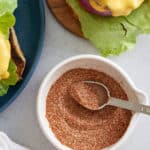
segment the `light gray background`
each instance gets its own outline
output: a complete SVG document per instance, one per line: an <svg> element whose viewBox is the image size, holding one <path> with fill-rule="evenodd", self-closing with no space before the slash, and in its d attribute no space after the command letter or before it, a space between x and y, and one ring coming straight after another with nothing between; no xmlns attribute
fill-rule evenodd
<svg viewBox="0 0 150 150"><path fill-rule="evenodd" d="M51 14L50 14L48 9L46 7L46 35L45 42L41 58L39 63L29 83L21 94L12 105L7 108L4 112L0 113L0 131L6 132L14 141L21 144L31 148L33 150L56 150L48 141L43 135L39 127L36 116L36 99L39 87L43 79L48 71L55 65L59 62L71 56L86 53L94 54L98 54L96 49L88 42L71 34L58 24ZM137 39L137 44L134 50L126 52L118 57L108 57L112 60L119 65L130 75L132 79L135 83L137 87L143 90L147 93L150 99L150 36L142 36ZM138 124L130 138L127 141L119 150L150 150L150 116L142 115L141 119L139 120Z"/></svg>

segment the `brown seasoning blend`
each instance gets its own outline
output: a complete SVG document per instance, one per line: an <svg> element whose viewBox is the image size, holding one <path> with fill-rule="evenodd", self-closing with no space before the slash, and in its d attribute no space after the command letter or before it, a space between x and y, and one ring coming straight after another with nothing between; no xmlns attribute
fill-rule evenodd
<svg viewBox="0 0 150 150"><path fill-rule="evenodd" d="M110 91L111 96L114 97L124 99L128 99L127 95L120 85L114 79L102 72L99 72L95 70L87 69L74 69L69 71L64 74L54 83L49 92L47 97L46 110L46 117L48 120L51 128L53 132L60 141L63 144L75 150L99 150L110 146L118 141L124 134L130 122L132 115L131 111L119 108L108 106L102 110L94 111L89 110L83 107L74 100L70 95L68 91L72 83L82 81L88 80L100 82L106 85Z"/></svg>
<svg viewBox="0 0 150 150"><path fill-rule="evenodd" d="M72 98L75 100L80 104L86 108L92 110L96 110L100 107L107 103L108 101L108 96L107 92L103 87L96 84L86 83L85 82L87 81L81 81L77 82L74 82L70 87L68 91Z"/></svg>

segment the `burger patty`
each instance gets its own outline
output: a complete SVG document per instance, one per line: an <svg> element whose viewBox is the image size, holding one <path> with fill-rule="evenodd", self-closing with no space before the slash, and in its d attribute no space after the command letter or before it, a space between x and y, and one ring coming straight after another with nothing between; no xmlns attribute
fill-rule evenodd
<svg viewBox="0 0 150 150"><path fill-rule="evenodd" d="M16 34L14 28L11 28L10 31L10 38L9 38L11 46L11 56L13 60L17 67L17 72L19 76L20 80L22 77L22 75L24 71L26 63L26 60L24 55L20 47Z"/></svg>

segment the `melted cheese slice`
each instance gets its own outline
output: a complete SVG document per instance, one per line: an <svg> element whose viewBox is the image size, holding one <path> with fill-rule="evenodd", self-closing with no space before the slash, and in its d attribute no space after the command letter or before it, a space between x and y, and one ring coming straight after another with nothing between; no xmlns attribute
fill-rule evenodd
<svg viewBox="0 0 150 150"><path fill-rule="evenodd" d="M107 7L111 10L112 14L112 16L126 16L130 14L131 12L132 11L140 6L144 1L145 0L105 0Z"/></svg>
<svg viewBox="0 0 150 150"><path fill-rule="evenodd" d="M130 14L133 10L139 7L140 7L140 5L145 1L143 0L89 0L90 4L94 9L98 11L106 13L105 12L106 10L110 10L112 14L112 16L126 16Z"/></svg>
<svg viewBox="0 0 150 150"><path fill-rule="evenodd" d="M9 68L9 63L11 56L11 50L9 40L5 39L5 38L1 32L0 33L0 80L5 79L7 79L9 77L8 66Z"/></svg>

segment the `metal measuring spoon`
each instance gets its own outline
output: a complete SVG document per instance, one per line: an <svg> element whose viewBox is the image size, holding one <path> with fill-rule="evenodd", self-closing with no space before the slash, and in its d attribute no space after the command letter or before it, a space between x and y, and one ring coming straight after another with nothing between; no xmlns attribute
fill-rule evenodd
<svg viewBox="0 0 150 150"><path fill-rule="evenodd" d="M107 106L109 105L119 107L124 109L131 110L135 112L139 112L150 115L150 106L143 105L138 103L128 102L130 101L125 101L125 100L113 97L111 97L109 89L103 84L99 82L91 81L80 81L80 83L73 83L70 88L69 91L69 92L73 99L79 103L79 104L88 109L93 110L98 110L102 109ZM95 85L101 89L99 90L104 90L101 93L106 95L104 100L98 104L97 102L98 102L99 99L96 100L95 97L96 96L97 97L101 95L95 95L97 93L92 93L93 95L91 95L85 92L88 92L88 86L90 85L92 86ZM83 84L82 86L81 82L87 86L86 88L82 88ZM93 101L91 100L92 96L94 96L94 101ZM97 103L96 104L93 104L93 102ZM77 88L76 88L77 86L81 86ZM80 91L83 89L85 91Z"/></svg>

